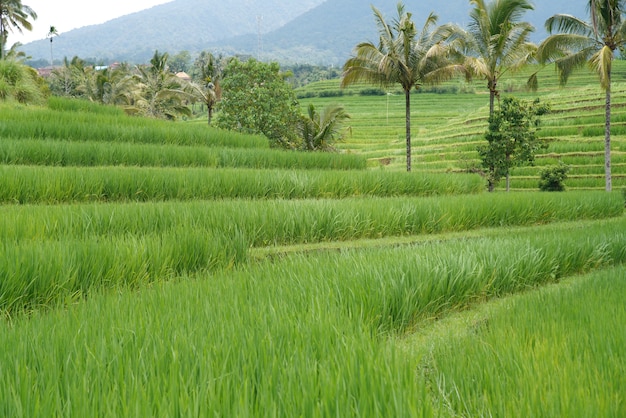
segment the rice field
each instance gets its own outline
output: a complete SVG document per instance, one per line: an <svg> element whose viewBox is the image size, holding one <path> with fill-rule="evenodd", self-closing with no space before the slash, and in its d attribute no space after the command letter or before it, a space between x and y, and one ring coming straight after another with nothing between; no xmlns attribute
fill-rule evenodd
<svg viewBox="0 0 626 418"><path fill-rule="evenodd" d="M422 94L412 94L412 169L427 171L441 169L454 172L472 170L481 165L476 149L484 140L488 115L488 94L482 81L477 80L468 85L454 80L438 89L425 87ZM596 76L585 71L573 75L567 87L560 88L554 70L547 68L539 73L540 89L536 92L526 92L525 83L530 70L501 81L502 96L512 95L530 100L537 98L551 106L553 112L543 117L538 136L547 142L548 148L539 152L536 162L537 171L560 160L567 164L573 154L586 159L596 159L604 150L604 92L600 89ZM333 102L342 104L351 115L349 136L341 148L348 150L357 150L367 157L371 167L382 167L392 170L404 170L406 166L405 138L404 131L405 106L402 92L392 88L379 95L361 95L369 86L355 86L344 91L339 89L339 80L331 80L304 87L299 90L302 104L313 103L316 107ZM626 187L626 144L624 140L626 116L626 61L617 61L613 81L612 132L612 155L614 188ZM601 177L590 177L584 181L565 181L566 186L575 189L604 189L604 183ZM533 182L512 183L513 189L538 189L539 175L535 174ZM573 166L569 176L587 176ZM524 168L515 168L511 177L522 176ZM445 94L455 90L457 94ZM342 92L338 96L332 92Z"/></svg>
<svg viewBox="0 0 626 418"><path fill-rule="evenodd" d="M403 173L403 125L394 126L403 113L393 96L364 96L358 93L339 97L352 115L352 134L335 154L297 153L270 149L262 138L230 134L193 123L167 123L127 117L116 109L54 98L46 108L4 107L0 113L0 346L0 417L132 416L349 417L568 416L623 416L626 411L624 341L620 329L625 319L626 194L601 192L603 159L592 131L596 122L590 112L566 116L574 106L594 106L595 89L581 85L574 99L548 83L546 92L562 99L541 134L554 141L535 167L521 168L513 178L514 192L485 193L482 177L469 173L482 134L484 95L459 85L456 94L424 93L416 96L415 172ZM573 166L566 193L536 192L539 167L560 160ZM615 150L616 187L625 164ZM389 99L389 124L377 101ZM613 144L623 147L618 132Z"/></svg>

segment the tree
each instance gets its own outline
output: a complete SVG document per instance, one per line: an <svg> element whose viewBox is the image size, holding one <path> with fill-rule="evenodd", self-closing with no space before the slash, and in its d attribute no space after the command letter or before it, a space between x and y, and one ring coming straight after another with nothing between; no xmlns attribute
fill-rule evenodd
<svg viewBox="0 0 626 418"><path fill-rule="evenodd" d="M172 68L177 72L185 72L189 71L191 63L191 54L187 51L181 51L175 55L168 61L171 68Z"/></svg>
<svg viewBox="0 0 626 418"><path fill-rule="evenodd" d="M134 87L134 80L131 74L131 70L128 64L123 63L113 68L107 68L97 72L96 80L97 90L97 100L103 104L127 106L131 105L132 101L132 95L128 92L132 92Z"/></svg>
<svg viewBox="0 0 626 418"><path fill-rule="evenodd" d="M192 113L186 103L191 97L185 90L184 82L169 71L168 62L168 53L159 54L156 50L148 66L138 66L135 73L131 76L135 86L131 92L131 105L126 108L127 113L140 114L145 116L173 120L182 115L187 116Z"/></svg>
<svg viewBox="0 0 626 418"><path fill-rule="evenodd" d="M333 150L333 143L343 137L341 132L344 121L350 118L343 107L339 105L327 105L320 113L316 110L313 104L309 104L307 116L302 116L299 126L299 134L303 141L302 148L307 151L326 151Z"/></svg>
<svg viewBox="0 0 626 418"><path fill-rule="evenodd" d="M389 24L378 9L372 6L379 34L379 45L368 42L358 44L355 49L355 55L344 64L344 71L341 86L345 87L353 83L364 82L385 87L397 84L401 85L405 95L406 123L406 145L407 171L411 171L411 90L425 84L437 84L450 79L455 75L463 71L463 67L452 62L448 58L449 50L444 42L450 34L450 25L436 26L437 16L431 13L419 33L412 19L412 14L405 11L403 3L398 3L397 8L398 17Z"/></svg>
<svg viewBox="0 0 626 418"><path fill-rule="evenodd" d="M222 74L221 59L217 59L211 54L203 51L194 64L194 70L199 72L198 77L199 81L195 80L188 85L188 90L195 100L201 101L207 108L207 114L208 124L211 124L214 109L217 103L221 98L221 91L220 82Z"/></svg>
<svg viewBox="0 0 626 418"><path fill-rule="evenodd" d="M71 61L65 58L62 66L56 68L52 71L50 81L50 89L55 94L61 96L90 99L94 99L96 95L95 73L91 64L78 57L73 57Z"/></svg>
<svg viewBox="0 0 626 418"><path fill-rule="evenodd" d="M263 63L251 58L246 62L242 62L237 59L231 59L224 71L222 83L222 100L220 101L219 112L215 119L216 125L221 128L256 134L261 134L269 138L271 146L278 146L288 148L296 147L297 137L296 128L299 118L299 110L294 91L285 80L287 75L281 72L278 63Z"/></svg>
<svg viewBox="0 0 626 418"><path fill-rule="evenodd" d="M470 13L470 23L467 30L458 28L452 39L459 44L466 58L466 65L469 71L475 76L486 80L490 95L490 116L494 113L495 100L499 95L498 83L502 76L511 71L517 70L529 63L536 51L537 46L529 41L529 36L534 30L533 26L526 22L519 22L524 13L534 8L528 0L494 0L487 4L484 0L471 0L470 3L475 6Z"/></svg>
<svg viewBox="0 0 626 418"><path fill-rule="evenodd" d="M21 0L0 0L0 59L4 58L9 32L15 29L20 33L23 33L23 29L30 31L32 30L32 24L29 20L29 18L36 20L37 18L35 11L28 6L22 4Z"/></svg>
<svg viewBox="0 0 626 418"><path fill-rule="evenodd" d="M518 99L509 97L504 99L499 108L489 117L489 128L485 137L488 144L477 148L482 161L482 165L486 170L489 191L492 192L497 184L503 177L507 178L506 191L510 189L509 178L510 170L514 167L534 163L535 154L541 148L546 146L535 136L540 122L540 117L549 111L549 106L541 105L538 99L531 103L523 102Z"/></svg>
<svg viewBox="0 0 626 418"><path fill-rule="evenodd" d="M586 22L574 16L561 14L554 15L546 21L546 28L551 35L541 43L538 52L538 58L542 63L554 62L560 77L561 84L565 85L575 69L588 65L599 76L601 88L605 91L605 187L606 191L612 191L611 158L611 81L612 63L615 56L615 51L626 45L626 22L623 17L626 10L626 0L589 0L590 21Z"/></svg>
<svg viewBox="0 0 626 418"><path fill-rule="evenodd" d="M25 65L18 60L9 57L4 59L0 60L0 100L16 101L20 103L37 104L42 104L44 101L44 86L41 79L35 70Z"/></svg>
<svg viewBox="0 0 626 418"><path fill-rule="evenodd" d="M54 66L53 49L53 37L58 36L58 32L55 26L50 26L49 32L48 32L47 36L50 40L50 55L51 57L50 64L52 68Z"/></svg>

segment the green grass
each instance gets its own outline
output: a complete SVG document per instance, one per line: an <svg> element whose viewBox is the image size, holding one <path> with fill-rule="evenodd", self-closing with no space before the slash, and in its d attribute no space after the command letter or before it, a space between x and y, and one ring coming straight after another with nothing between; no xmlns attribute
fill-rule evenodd
<svg viewBox="0 0 626 418"><path fill-rule="evenodd" d="M394 343L396 333L412 329L424 320L476 304L483 300L557 281L563 276L624 261L624 219L512 231L502 229L471 240L455 239L395 248L336 251L285 256L233 271L182 278L168 284L159 283L131 292L121 287L114 293L92 295L87 303L76 304L68 297L66 308L14 319L0 330L4 349L0 354L0 411L7 416L89 415L108 416L154 414L187 416L197 414L252 416L336 415L349 416L432 416L441 402L429 397L428 380L416 374L423 358L416 358Z"/></svg>
<svg viewBox="0 0 626 418"><path fill-rule="evenodd" d="M476 80L472 85L472 94L445 94L425 93L412 95L413 171L430 171L443 168L449 171L461 171L480 166L476 146L480 144L487 129L488 95L482 82ZM604 95L594 75L584 71L574 74L566 88L560 88L555 73L546 69L540 73L540 89L536 92L526 92L523 87L530 70L502 81L503 95L513 95L528 99L538 98L552 106L553 112L543 118L539 136L550 141L548 149L538 155L537 164L549 164L555 159L568 159L573 154L589 153L589 159L596 159L595 153L603 152L604 136ZM362 85L345 91L342 97L320 97L319 92L338 90L338 82L326 81L299 89L302 96L311 96L301 99L304 104L312 103L319 107L332 101L342 104L351 115L349 137L340 148L361 153L369 158L371 167L385 167L391 170L402 170L406 167L404 124L404 96L394 89L390 89L390 95L376 96L364 96L357 94ZM621 135L625 129L626 104L624 100L626 65L625 61L617 61L613 88L613 158L616 188L626 187L624 164L626 160L625 147ZM591 177L580 185L572 183L571 188L604 189L603 177ZM537 188L537 181L523 184L523 188ZM571 175L586 174L573 169ZM459 83L454 81L449 86Z"/></svg>
<svg viewBox="0 0 626 418"><path fill-rule="evenodd" d="M549 101L555 111L544 119L540 135L551 143L534 165L513 172L513 193L483 193L484 181L473 172L486 125L487 96L482 81L469 85L457 81L413 96L413 173L404 173L404 102L396 90L378 96L366 85L337 94L337 80L306 87L300 104L339 102L352 114L347 137L336 154L286 152L270 149L266 139L213 130L201 123L169 123L129 117L116 108L63 99L51 99L48 108L3 104L0 120L0 346L0 416L23 417L74 416L401 416L624 416L622 336L610 331L624 323L623 285L626 239L623 193L596 191L603 188L602 95L592 74L578 73L567 90L561 89L549 70L538 93L522 92L523 73L500 84L512 94ZM626 64L616 63L613 158L616 189L626 185L624 142L620 136L626 122ZM567 193L535 193L541 168L563 161L571 166Z"/></svg>
<svg viewBox="0 0 626 418"><path fill-rule="evenodd" d="M12 166L0 166L0 202L24 204L129 201L152 201L245 198L267 199L338 198L357 196L398 196L402 195L423 196L482 192L482 183L477 176L465 174L449 175L376 171L362 171L351 173L344 171L318 170L276 170L230 169L135 167L68 167Z"/></svg>
<svg viewBox="0 0 626 418"><path fill-rule="evenodd" d="M123 143L77 142L60 140L4 139L0 143L0 162L7 165L79 166L87 167L108 166L177 167L240 168L275 169L318 169L357 170L366 168L366 158L356 154L322 153L307 153L269 149L240 149L224 147L161 145Z"/></svg>
<svg viewBox="0 0 626 418"><path fill-rule="evenodd" d="M63 107L57 110L55 106L48 108L32 108L20 106L3 105L0 114L0 138L77 141L82 142L122 142L136 144L176 145L197 146L213 146L237 148L269 148L269 143L265 138L258 136L243 135L192 124L174 123L144 118L126 116L107 106L98 111L70 111ZM101 109L91 105L90 109Z"/></svg>
<svg viewBox="0 0 626 418"><path fill-rule="evenodd" d="M448 328L449 334L434 344L430 361L425 367L434 389L434 398L442 401L441 416L516 416L620 417L626 415L626 401L623 395L626 390L626 361L621 352L626 343L625 334L620 331L626 318L623 300L626 295L626 269L621 267L570 280L561 286L548 288L498 303L494 308L478 315L470 324Z"/></svg>
<svg viewBox="0 0 626 418"><path fill-rule="evenodd" d="M623 199L617 194L596 193L562 194L534 194L421 198L367 198L339 200L251 201L142 203L136 204L11 207L0 207L0 311L15 312L54 304L68 297L89 296L94 290L124 286L139 288L157 281L170 280L181 275L228 269L251 261L249 249L256 248L316 243L346 242L356 240L474 230L480 228L533 225L564 221L611 218L623 214Z"/></svg>

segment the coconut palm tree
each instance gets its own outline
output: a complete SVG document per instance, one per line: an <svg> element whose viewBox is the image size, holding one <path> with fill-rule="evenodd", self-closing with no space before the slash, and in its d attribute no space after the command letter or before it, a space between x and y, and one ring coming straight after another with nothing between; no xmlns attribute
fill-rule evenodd
<svg viewBox="0 0 626 418"><path fill-rule="evenodd" d="M598 74L601 86L605 93L605 187L607 191L612 191L611 158L611 82L612 63L615 56L615 51L626 45L626 21L623 16L626 9L626 0L590 0L588 6L591 20L587 22L574 16L561 14L554 15L546 21L546 28L551 35L541 43L537 56L541 62L554 62L560 77L561 85L565 84L574 70L587 65Z"/></svg>
<svg viewBox="0 0 626 418"><path fill-rule="evenodd" d="M457 28L457 33L451 38L459 44L466 57L466 65L473 75L486 81L490 94L490 117L494 112L495 99L499 96L498 83L502 76L509 72L515 71L529 63L536 51L537 46L529 41L530 34L534 31L534 27L529 23L520 21L524 14L534 8L529 0L494 0L487 4L484 0L469 0L474 7L470 13L470 22L467 30Z"/></svg>
<svg viewBox="0 0 626 418"><path fill-rule="evenodd" d="M188 116L192 113L185 103L193 97L184 91L183 81L170 72L167 64L169 56L167 53L160 54L157 50L150 62L151 66L136 66L136 73L131 76L135 84L131 92L132 104L126 108L127 113L136 114L152 117L173 120L181 115Z"/></svg>
<svg viewBox="0 0 626 418"><path fill-rule="evenodd" d="M50 47L51 63L51 67L55 66L54 65L53 52L53 39L54 37L59 35L57 30L55 26L50 26L49 32L48 32L47 36L50 40Z"/></svg>
<svg viewBox="0 0 626 418"><path fill-rule="evenodd" d="M344 64L344 71L341 85L344 87L357 82L364 82L385 87L400 84L405 94L406 122L406 137L407 171L411 171L411 90L425 84L436 84L450 79L463 70L463 66L455 64L447 58L449 50L444 42L451 32L449 25L437 26L437 16L431 12L420 32L416 27L412 19L412 14L405 11L403 3L397 3L397 18L389 24L378 9L372 7L379 34L379 45L368 42L358 44L355 49L355 55Z"/></svg>
<svg viewBox="0 0 626 418"><path fill-rule="evenodd" d="M343 122L350 118L349 114L345 110L341 105L331 104L327 106L319 112L315 108L311 103L308 108L307 116L302 116L299 126L299 133L303 141L302 148L307 151L333 151L333 143L343 137L342 128Z"/></svg>
<svg viewBox="0 0 626 418"><path fill-rule="evenodd" d="M201 82L192 81L186 86L186 90L193 96L194 100L201 102L207 107L207 117L209 126L212 121L214 109L216 105L221 98L221 91L220 82L222 74L221 58L216 59L212 54L203 51L196 61L196 68L199 66Z"/></svg>
<svg viewBox="0 0 626 418"><path fill-rule="evenodd" d="M30 32L32 29L32 24L29 20L29 18L34 20L37 19L37 15L33 9L26 5L22 4L21 0L0 0L0 59L4 58L9 32L15 29L22 34L24 28Z"/></svg>

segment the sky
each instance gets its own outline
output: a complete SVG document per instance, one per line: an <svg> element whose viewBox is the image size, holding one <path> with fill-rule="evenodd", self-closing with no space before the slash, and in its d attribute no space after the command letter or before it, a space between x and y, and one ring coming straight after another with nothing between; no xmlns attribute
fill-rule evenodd
<svg viewBox="0 0 626 418"><path fill-rule="evenodd" d="M35 11L38 17L33 23L33 30L29 32L25 30L23 35L16 31L9 34L8 45L12 45L16 42L26 43L46 38L51 26L55 26L59 34L81 27L105 22L121 16L147 9L151 7L173 1L174 0L106 0L102 1L84 0L22 0L22 4L28 6Z"/></svg>

